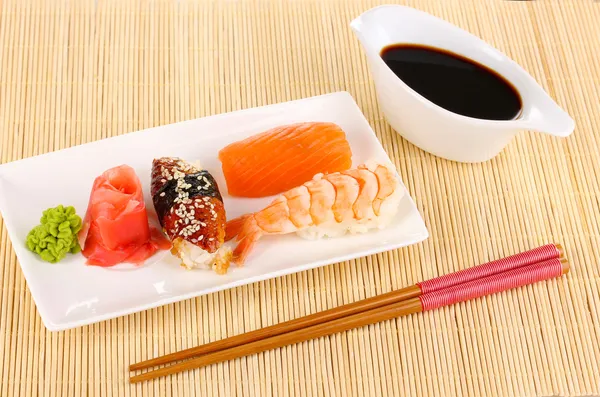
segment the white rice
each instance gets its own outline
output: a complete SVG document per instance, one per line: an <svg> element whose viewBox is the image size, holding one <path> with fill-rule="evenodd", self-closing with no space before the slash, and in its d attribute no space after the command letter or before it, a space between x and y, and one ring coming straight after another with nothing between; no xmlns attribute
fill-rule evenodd
<svg viewBox="0 0 600 397"><path fill-rule="evenodd" d="M197 268L204 269L211 269L212 265L215 261L216 257L216 253L210 253L199 247L189 242L184 240L183 243L178 246L178 251L179 257L182 261L183 266L189 269Z"/></svg>
<svg viewBox="0 0 600 397"><path fill-rule="evenodd" d="M181 265L188 269L194 269L217 270L217 268L222 269L228 267L229 260L232 256L230 247L223 246L214 253L210 253L203 249L185 240L180 239L176 242L174 242L175 255L181 259Z"/></svg>

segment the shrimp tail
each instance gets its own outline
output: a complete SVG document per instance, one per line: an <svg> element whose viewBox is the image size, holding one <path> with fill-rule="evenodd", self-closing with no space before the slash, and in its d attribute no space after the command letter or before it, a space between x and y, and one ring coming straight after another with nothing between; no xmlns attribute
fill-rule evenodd
<svg viewBox="0 0 600 397"><path fill-rule="evenodd" d="M239 266L243 265L247 257L250 253L259 239L263 234L254 217L252 216L246 216L237 237L238 244L233 253L233 262Z"/></svg>
<svg viewBox="0 0 600 397"><path fill-rule="evenodd" d="M261 235L258 231L243 238L239 243L233 252L233 256L232 261L239 266L243 265L247 257L250 253L254 247Z"/></svg>
<svg viewBox="0 0 600 397"><path fill-rule="evenodd" d="M243 227L246 220L248 219L249 215L247 214L234 219L227 222L226 227L226 232L225 241L228 241L239 235Z"/></svg>

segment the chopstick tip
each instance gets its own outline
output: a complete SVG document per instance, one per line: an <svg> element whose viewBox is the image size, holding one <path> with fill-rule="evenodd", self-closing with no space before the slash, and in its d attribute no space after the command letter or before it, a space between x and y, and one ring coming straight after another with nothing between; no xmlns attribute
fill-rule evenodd
<svg viewBox="0 0 600 397"><path fill-rule="evenodd" d="M143 364L145 363L143 362L137 362L139 363L134 363L129 365L129 371L131 372L136 371L147 368L147 366Z"/></svg>
<svg viewBox="0 0 600 397"><path fill-rule="evenodd" d="M143 379L140 379L139 375L134 375L136 376L133 376L129 378L129 382L130 384L134 384L139 382Z"/></svg>

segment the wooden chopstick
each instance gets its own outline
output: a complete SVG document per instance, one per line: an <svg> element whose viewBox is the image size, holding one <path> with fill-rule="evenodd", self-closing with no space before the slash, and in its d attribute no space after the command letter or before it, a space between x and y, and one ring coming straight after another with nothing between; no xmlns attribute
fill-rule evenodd
<svg viewBox="0 0 600 397"><path fill-rule="evenodd" d="M133 371L170 363L195 357L201 355L231 348L267 338L339 319L380 307L407 300L420 296L424 293L434 292L438 290L521 267L551 259L562 257L564 253L561 244L548 244L534 249L436 278L384 294L303 317L235 336L130 365L129 370Z"/></svg>
<svg viewBox="0 0 600 397"><path fill-rule="evenodd" d="M310 327L263 339L243 345L211 353L176 364L130 377L130 383L140 382L197 368L224 361L229 360L304 341L391 319L398 317L433 309L484 296L544 280L561 276L569 271L569 263L564 259L553 259L534 264L451 287L406 300L316 325Z"/></svg>

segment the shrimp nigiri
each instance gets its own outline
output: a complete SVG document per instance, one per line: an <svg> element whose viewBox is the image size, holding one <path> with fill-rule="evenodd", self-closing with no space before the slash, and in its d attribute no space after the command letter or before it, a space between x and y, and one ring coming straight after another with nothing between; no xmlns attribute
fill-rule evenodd
<svg viewBox="0 0 600 397"><path fill-rule="evenodd" d="M317 174L311 180L280 195L267 207L255 213L245 215L227 222L227 240L237 237L238 244L233 253L233 262L242 265L258 240L265 235L296 233L303 238L312 239L341 236L347 233L364 233L372 229L386 227L397 212L400 201L404 194L404 190L395 169L390 165L370 162L349 170L328 174Z"/></svg>

